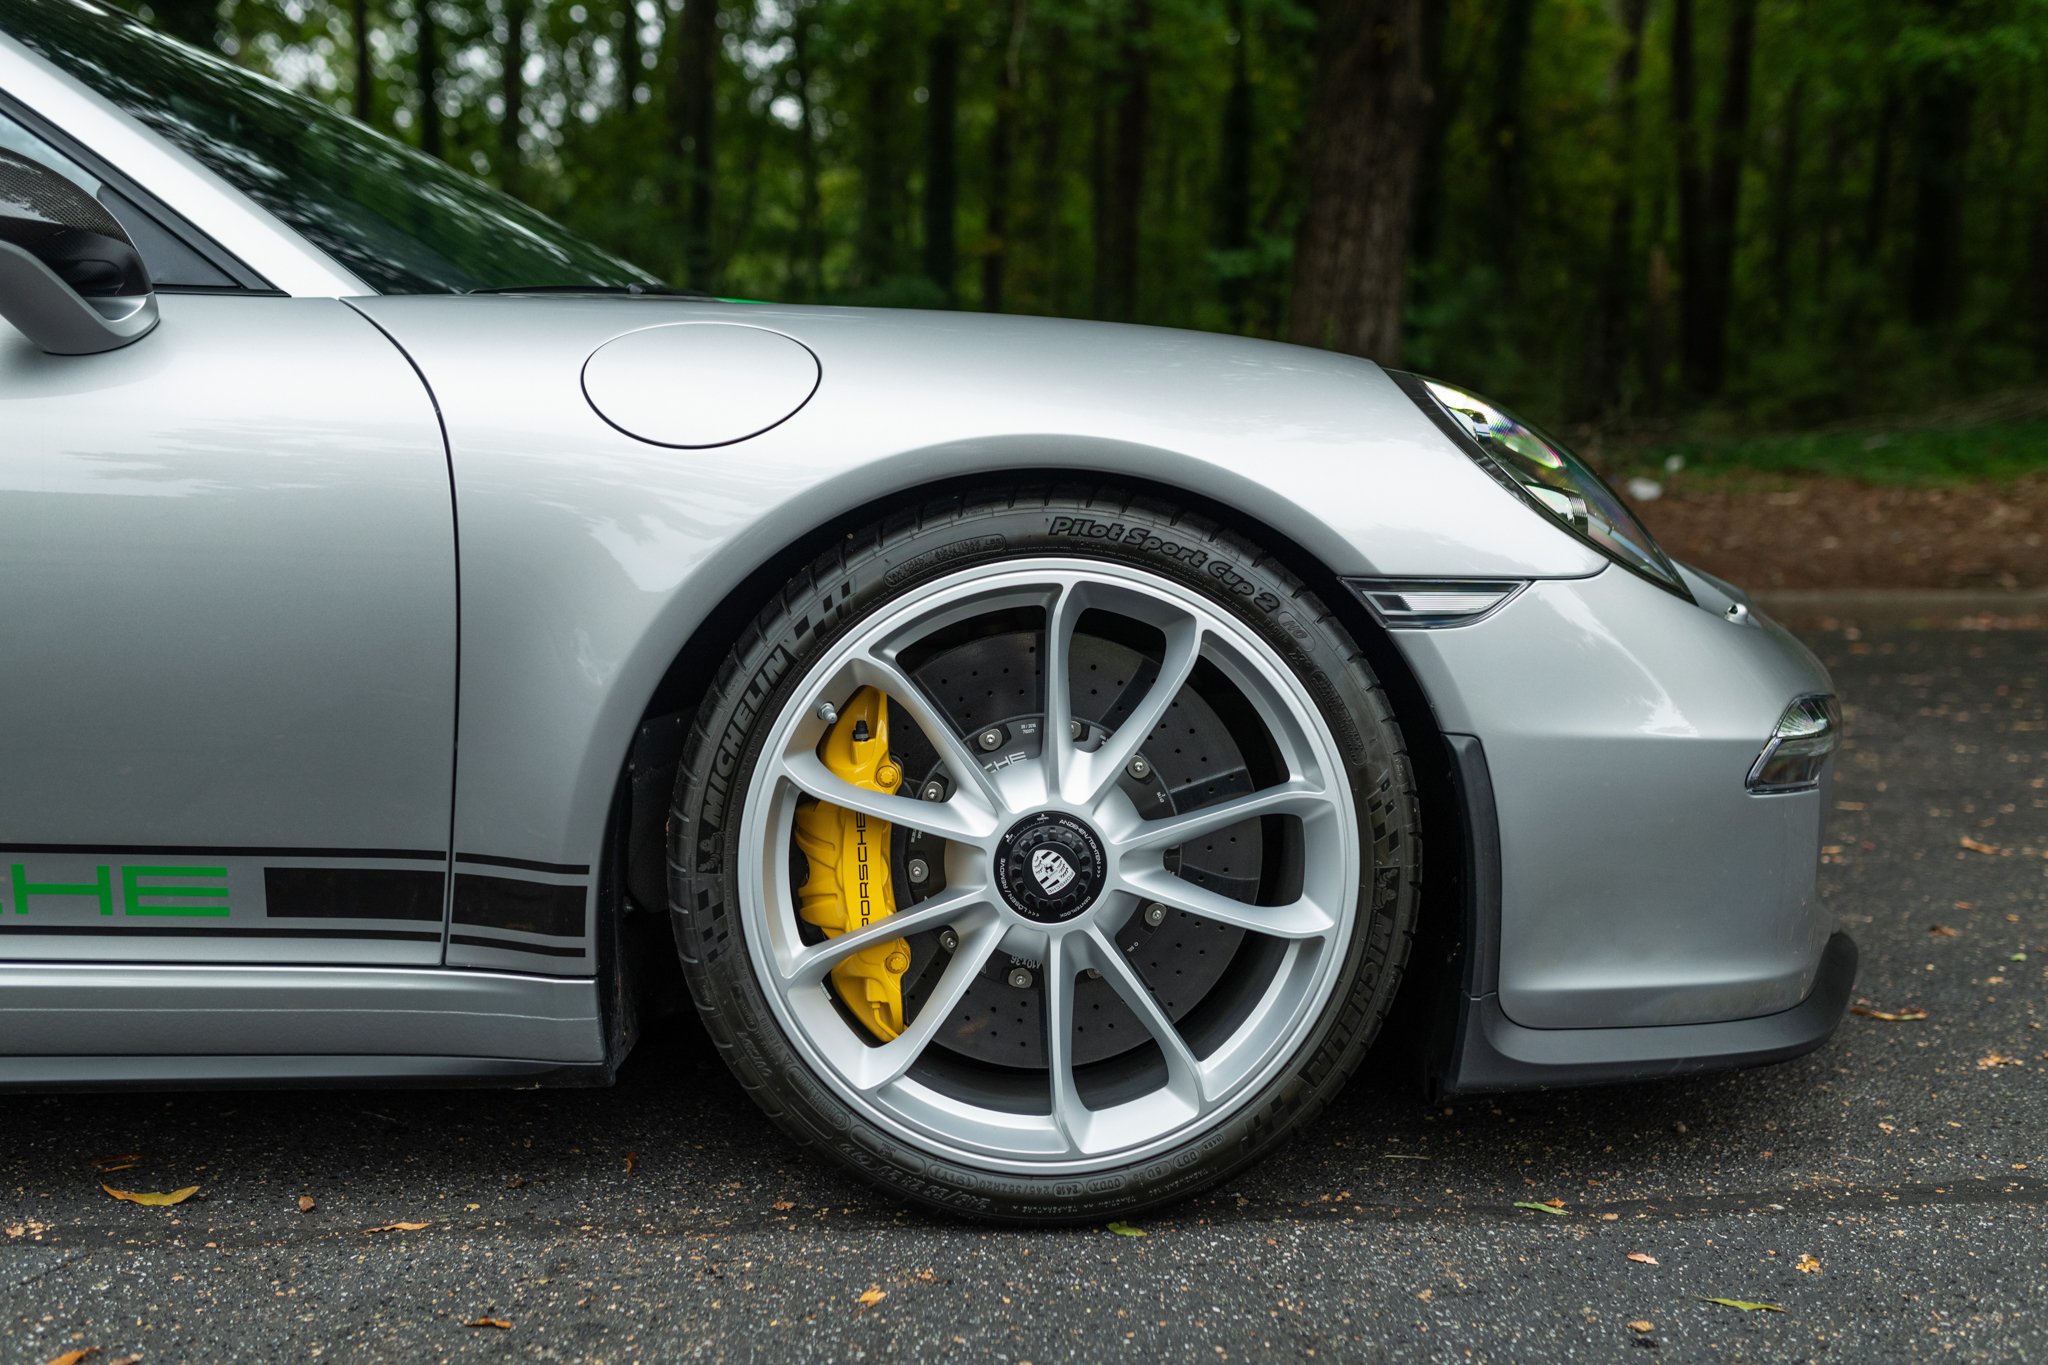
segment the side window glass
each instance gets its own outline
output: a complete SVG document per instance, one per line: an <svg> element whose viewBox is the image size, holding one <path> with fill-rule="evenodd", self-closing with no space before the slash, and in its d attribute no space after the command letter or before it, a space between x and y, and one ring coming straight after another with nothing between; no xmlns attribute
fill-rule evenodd
<svg viewBox="0 0 2048 1365"><path fill-rule="evenodd" d="M43 165L73 181L107 208L128 234L150 272L152 282L159 291L234 289L237 283L199 255L114 189L14 120L0 112L0 147Z"/></svg>

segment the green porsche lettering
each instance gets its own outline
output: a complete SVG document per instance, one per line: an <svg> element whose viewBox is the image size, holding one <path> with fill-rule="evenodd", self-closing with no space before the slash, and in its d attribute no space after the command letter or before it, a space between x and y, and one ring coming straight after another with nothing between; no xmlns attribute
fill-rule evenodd
<svg viewBox="0 0 2048 1365"><path fill-rule="evenodd" d="M96 879L92 884L30 883L24 864L12 864L10 877L15 913L28 914L31 897L95 897L99 904L99 913L104 916L113 915L113 900L110 868L103 865L96 868Z"/></svg>
<svg viewBox="0 0 2048 1365"><path fill-rule="evenodd" d="M231 913L226 867L147 866L124 865L120 867L119 885L122 914L133 917L228 917ZM18 916L49 909L49 900L87 899L97 903L99 915L111 917L115 914L116 894L112 865L96 866L92 882L30 881L27 865L15 862L8 870L13 912Z"/></svg>

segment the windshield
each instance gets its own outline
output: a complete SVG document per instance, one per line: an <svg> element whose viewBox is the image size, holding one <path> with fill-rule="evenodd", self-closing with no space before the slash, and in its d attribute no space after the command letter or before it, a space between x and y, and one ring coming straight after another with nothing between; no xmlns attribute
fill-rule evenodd
<svg viewBox="0 0 2048 1365"><path fill-rule="evenodd" d="M370 285L383 293L440 293L525 286L658 286L656 278L577 237L544 216L446 164L223 60L166 38L126 15L82 0L0 0L0 30L102 95L208 167Z"/></svg>

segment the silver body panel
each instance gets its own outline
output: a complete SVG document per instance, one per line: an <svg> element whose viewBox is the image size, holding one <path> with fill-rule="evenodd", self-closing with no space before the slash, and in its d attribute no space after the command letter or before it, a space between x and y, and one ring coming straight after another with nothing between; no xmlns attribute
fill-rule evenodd
<svg viewBox="0 0 2048 1365"><path fill-rule="evenodd" d="M46 357L0 322L0 502L10 530L0 541L0 587L13 646L0 653L0 743L8 780L0 785L0 931L9 959L440 962L442 915L397 917L375 892L322 899L310 881L326 865L383 871L361 887L403 886L422 901L445 881L456 683L454 526L439 428L428 396L403 358L354 311L335 300L175 296L161 299L164 324L147 343L92 357ZM129 869L216 869L193 885L225 896L123 895ZM20 893L20 886L91 886L105 868L114 904L95 894ZM161 871L139 881L163 891L180 880Z"/></svg>
<svg viewBox="0 0 2048 1365"><path fill-rule="evenodd" d="M347 968L92 966L73 964L0 965L0 1029L9 1042L0 1062L0 1086L18 1074L49 1075L48 1064L16 1070L17 1060L54 1058L356 1055L428 1057L446 1055L584 1065L603 1062L594 984L491 973Z"/></svg>
<svg viewBox="0 0 2048 1365"><path fill-rule="evenodd" d="M1375 365L1347 357L1228 337L1039 319L624 299L407 297L354 301L405 349L429 381L449 434L461 535L464 658L456 844L565 863L594 862L612 789L648 699L680 648L719 600L780 549L850 510L879 501L910 508L934 479L1029 470L1184 487L1277 526L1340 574L1592 575L1604 565L1596 553L1542 522L1455 449ZM781 424L738 446L669 450L623 435L592 410L576 379L586 357L617 335L681 319L726 321L785 333L818 355L824 375L809 403Z"/></svg>
<svg viewBox="0 0 2048 1365"><path fill-rule="evenodd" d="M1743 780L1789 699L1829 689L1828 676L1811 654L1774 624L1734 624L1617 568L1587 579L1536 582L1475 627L1396 634L1447 731L1482 738L1501 815L1500 998L1509 1020L1532 1028L1638 1027L1739 1019L1788 1009L1806 996L1834 921L1816 895L1817 851L1827 806L1826 790L1753 797Z"/></svg>
<svg viewBox="0 0 2048 1365"><path fill-rule="evenodd" d="M0 88L82 141L291 298L164 296L158 331L119 353L63 360L38 354L0 323L0 601L17 643L0 657L1 865L31 859L29 914L0 866L0 1086L526 1077L552 1066L605 1064L596 880L607 820L637 728L679 651L726 649L701 627L725 596L790 546L860 509L909 510L934 480L1035 473L1178 490L1270 526L1339 578L1526 582L1495 610L1445 629L1391 631L1447 734L1475 736L1490 761L1499 814L1499 1004L1513 1028L1645 1034L1787 1012L1813 987L1829 925L1813 888L1826 791L1752 798L1742 778L1787 700L1829 686L1813 657L1766 621L1730 622L1722 586L1695 578L1696 606L1619 570L1496 484L1369 361L1237 338L1035 319L633 298L381 297L178 150L0 36ZM607 343L655 328L708 322L758 330L815 356L817 382L687 372L710 327L689 326L688 345L630 342L599 365L600 416L583 376ZM159 907L232 908L228 916L126 916L136 886ZM167 893L165 863L209 870ZM1120 528L1074 525L1077 547Z"/></svg>

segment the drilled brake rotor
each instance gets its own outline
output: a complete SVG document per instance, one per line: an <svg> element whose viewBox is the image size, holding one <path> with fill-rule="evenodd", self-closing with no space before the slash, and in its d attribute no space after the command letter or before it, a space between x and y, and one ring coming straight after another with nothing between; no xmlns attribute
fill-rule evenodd
<svg viewBox="0 0 2048 1365"><path fill-rule="evenodd" d="M1029 630L985 636L941 651L914 670L921 685L971 743L990 730L1001 738L983 747L989 768L1039 755L1040 696L1037 633ZM1122 788L1148 819L1193 809L1254 788L1245 757L1224 721L1193 685L1182 691L1141 749L1149 769L1142 778L1124 777ZM954 1010L957 1018L935 1036L936 1044L964 1058L1011 1067L1041 1070L1047 1063L1039 965L995 955ZM1239 950L1244 930L1168 910L1156 926L1136 913L1115 937L1169 1016L1178 1022L1216 987ZM1137 649L1115 641L1078 633L1073 644L1074 715L1092 738L1113 730L1149 685L1157 667ZM1170 862L1189 881L1237 899L1252 900L1261 884L1263 853L1260 823L1255 819L1189 843ZM1080 1065L1117 1056L1149 1043L1148 1034L1107 982L1086 978L1077 984L1074 1059ZM942 888L944 859L937 840L897 827L891 859L904 908ZM917 1016L947 958L936 932L912 939L913 959L903 990L906 1015ZM908 775L903 793L914 796L944 778L935 753L914 727L902 727L896 745ZM1029 986L1012 985L1011 976L1028 972ZM923 881L907 873L914 859L922 866Z"/></svg>

